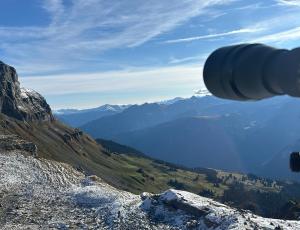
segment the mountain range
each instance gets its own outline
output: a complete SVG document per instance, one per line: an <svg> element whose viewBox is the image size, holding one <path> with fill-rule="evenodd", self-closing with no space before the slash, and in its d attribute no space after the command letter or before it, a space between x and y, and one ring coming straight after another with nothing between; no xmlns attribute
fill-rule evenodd
<svg viewBox="0 0 300 230"><path fill-rule="evenodd" d="M179 163L189 167L207 167L253 173L279 179L298 179L297 175L289 171L288 162L291 149L299 151L299 147L289 148L287 146L296 146L299 139L298 131L300 127L300 100L284 96L255 102L237 102L219 99L209 95L200 97L195 96L186 99L176 100L172 103L149 103L131 106L119 113L99 118L84 124L79 127L96 138L110 139L136 148L148 155L153 157L178 164Z"/></svg>
<svg viewBox="0 0 300 230"><path fill-rule="evenodd" d="M104 105L96 108L88 109L84 109L80 110L76 109L65 109L55 110L54 113L56 117L65 123L71 126L76 127L80 126L86 123L91 121L102 117L119 113L130 106L131 105L110 105L106 104Z"/></svg>

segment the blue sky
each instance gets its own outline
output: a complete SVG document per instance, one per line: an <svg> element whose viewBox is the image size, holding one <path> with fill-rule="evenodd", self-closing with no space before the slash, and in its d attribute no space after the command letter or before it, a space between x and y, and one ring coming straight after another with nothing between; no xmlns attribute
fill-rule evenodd
<svg viewBox="0 0 300 230"><path fill-rule="evenodd" d="M42 93L53 108L86 108L108 103L117 104L138 103L161 100L178 96L187 97L193 95L195 91L204 87L202 79L202 69L206 56L216 48L227 45L245 42L260 42L279 47L292 48L300 45L300 0L149 0L145 1L135 0L116 0L110 1L98 0L1 0L0 29L0 59L15 67L19 74L22 85Z"/></svg>

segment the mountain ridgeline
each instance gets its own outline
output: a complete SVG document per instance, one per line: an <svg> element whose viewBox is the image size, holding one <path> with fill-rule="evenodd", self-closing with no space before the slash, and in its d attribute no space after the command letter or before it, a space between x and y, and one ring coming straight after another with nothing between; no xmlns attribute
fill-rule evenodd
<svg viewBox="0 0 300 230"><path fill-rule="evenodd" d="M102 117L116 114L121 112L125 109L129 107L131 105L110 105L106 104L97 108L80 110L74 109L63 109L54 111L55 116L60 120L69 125L74 127L78 127L86 123Z"/></svg>
<svg viewBox="0 0 300 230"><path fill-rule="evenodd" d="M176 101L170 104L150 103L132 106L117 114L98 118L79 127L96 138L110 139L136 148L150 156L170 162L183 164L189 167L207 167L253 173L274 178L300 180L297 175L289 171L288 162L290 151L299 151L300 129L300 100L283 96L256 102L238 102L219 99L212 96L194 97Z"/></svg>

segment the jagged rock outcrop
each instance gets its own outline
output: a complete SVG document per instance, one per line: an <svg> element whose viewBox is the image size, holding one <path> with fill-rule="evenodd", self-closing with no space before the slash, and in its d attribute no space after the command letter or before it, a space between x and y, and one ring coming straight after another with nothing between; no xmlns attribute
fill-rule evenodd
<svg viewBox="0 0 300 230"><path fill-rule="evenodd" d="M0 135L0 151L8 151L19 150L23 152L23 153L27 153L32 156L37 157L37 146L31 142L27 141L26 141L22 139L16 135Z"/></svg>
<svg viewBox="0 0 300 230"><path fill-rule="evenodd" d="M41 121L48 120L53 120L53 117L50 106L49 106L44 98L38 93L32 90L21 88L18 80L18 76L16 70L12 67L0 61L0 112L10 117L20 120L33 121L37 120Z"/></svg>
<svg viewBox="0 0 300 230"><path fill-rule="evenodd" d="M170 189L161 194L154 194L144 193L140 196L143 201L141 208L150 215L147 216L153 220L158 220L161 222L171 224L176 229L224 229L239 230L243 229L246 230L255 229L259 230L272 229L299 229L300 225L300 221L290 221L278 219L265 218L255 215L249 211L236 209L215 201L189 192L172 189Z"/></svg>
<svg viewBox="0 0 300 230"><path fill-rule="evenodd" d="M79 140L83 134L84 133L80 130L76 128L76 129L73 130L73 132L67 133L66 132L63 136L63 138L65 142L69 142L73 140Z"/></svg>

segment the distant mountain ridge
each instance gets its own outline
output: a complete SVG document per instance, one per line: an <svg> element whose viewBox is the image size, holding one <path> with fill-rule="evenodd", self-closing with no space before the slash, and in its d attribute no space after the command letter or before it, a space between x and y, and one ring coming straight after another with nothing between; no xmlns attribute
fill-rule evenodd
<svg viewBox="0 0 300 230"><path fill-rule="evenodd" d="M62 109L54 111L55 116L67 124L74 127L78 127L90 121L95 120L102 117L119 113L123 111L125 109L131 106L132 105L112 105L106 104L104 105L96 108L86 109L78 110L80 109Z"/></svg>
<svg viewBox="0 0 300 230"><path fill-rule="evenodd" d="M83 113L95 111L109 111L109 110L113 111L117 111L121 109L125 109L131 106L132 105L114 105L106 104L95 108L85 109L65 109L53 110L54 114L65 114L63 115L78 113Z"/></svg>
<svg viewBox="0 0 300 230"><path fill-rule="evenodd" d="M85 109L62 109L54 110L54 112L55 116L67 124L72 126L75 127L83 126L85 124L105 116L113 115L121 112L126 109L127 109L132 106L140 106L138 105L133 105L129 104L123 105L116 105L106 104L95 108ZM174 97L176 98L150 103L144 103L147 104L170 105L171 105L178 102L178 101L182 101L186 100L186 98L178 97ZM202 89L195 92L196 97L203 97L208 95L212 95L205 89Z"/></svg>
<svg viewBox="0 0 300 230"><path fill-rule="evenodd" d="M125 132L132 131L149 127L180 118L188 116L192 116L201 115L203 110L209 109L213 105L224 104L231 103L228 101L215 99L211 97L198 97L194 96L188 99L179 100L171 104L157 103L145 103L141 105L135 105L131 106L120 113L109 116L103 117L87 123L80 127L95 137L111 138L115 135Z"/></svg>
<svg viewBox="0 0 300 230"><path fill-rule="evenodd" d="M178 100L171 104L151 103L131 106L120 113L98 119L81 126L81 128L95 137L111 139L136 148L151 156L176 163L181 162L188 166L194 167L196 163L203 167L213 167L230 170L241 170L245 172L259 173L263 176L269 176L275 178L297 178L289 171L288 162L289 151L284 152L286 161L278 161L281 166L278 171L270 162L277 153L300 138L300 100L283 96L255 102L237 102L219 99L212 96L204 96ZM237 160L233 161L224 161L221 154L216 150L216 145L223 149L223 156L231 156L235 155ZM210 164L202 158L209 157L218 162ZM212 118L218 117L213 125L209 119L203 117ZM203 124L199 126L199 118ZM189 135L191 133L199 135ZM238 161L240 163L232 163Z"/></svg>

